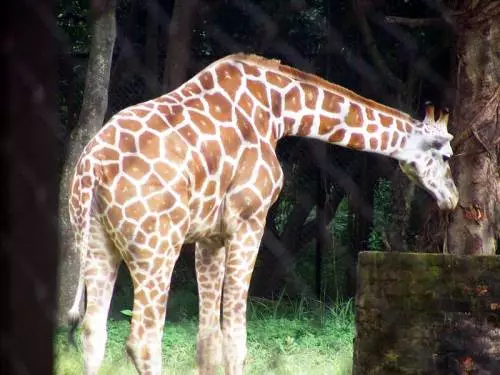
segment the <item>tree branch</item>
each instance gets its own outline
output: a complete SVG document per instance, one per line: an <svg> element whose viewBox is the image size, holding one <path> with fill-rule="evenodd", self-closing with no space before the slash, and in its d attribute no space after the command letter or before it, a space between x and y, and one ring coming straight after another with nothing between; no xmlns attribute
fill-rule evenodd
<svg viewBox="0 0 500 375"><path fill-rule="evenodd" d="M384 21L391 24L397 24L406 26L411 28L428 27L446 27L449 25L441 18L410 18L394 16L385 16Z"/></svg>

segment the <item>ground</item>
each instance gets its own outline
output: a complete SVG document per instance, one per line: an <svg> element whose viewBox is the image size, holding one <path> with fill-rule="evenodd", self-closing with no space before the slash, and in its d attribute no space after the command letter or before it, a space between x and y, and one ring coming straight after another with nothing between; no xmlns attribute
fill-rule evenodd
<svg viewBox="0 0 500 375"><path fill-rule="evenodd" d="M351 373L354 330L354 316L351 302L337 304L332 309L320 304L312 310L310 303L306 304L297 303L284 314L283 309L255 299L250 305L248 328L248 354L246 374L271 375L295 374L299 375L314 374L342 375ZM167 322L163 339L163 350L164 372L170 374L196 374L195 363L195 349L197 322L195 318L188 318L174 323ZM135 370L125 355L125 343L129 330L129 321L123 320L109 320L108 339L106 355L101 374L115 374L120 375L135 374ZM56 334L56 375L71 375L82 372L82 352L68 346L66 334L67 330L61 329Z"/></svg>

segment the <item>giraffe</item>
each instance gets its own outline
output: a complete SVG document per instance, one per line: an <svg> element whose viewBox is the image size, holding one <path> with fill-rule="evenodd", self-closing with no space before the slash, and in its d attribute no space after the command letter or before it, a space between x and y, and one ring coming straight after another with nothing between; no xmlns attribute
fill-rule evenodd
<svg viewBox="0 0 500 375"><path fill-rule="evenodd" d="M70 216L75 235L75 245L80 254L80 276L74 303L69 312L70 323L79 324L79 304L86 289L86 308L82 323L82 336L85 374L97 374L104 355L107 316L119 264L124 260L133 281L134 297L130 331L126 349L139 374L161 374L161 343L172 271L183 243L196 243L195 264L199 296L199 328L197 340L197 361L199 374L214 374L222 364L226 374L243 374L246 352L246 303L249 285L269 209L276 200L283 184L283 174L275 152L277 141L286 136L310 137L352 149L381 154L398 160L402 169L409 177L433 196L440 210L453 210L459 200L447 160L452 156L451 136L447 130L448 112L442 112L436 121L433 105L427 105L425 119L417 120L402 112L367 99L317 76L256 55L234 54L215 61L172 92L122 110L113 116L86 146L77 164L70 192Z"/></svg>

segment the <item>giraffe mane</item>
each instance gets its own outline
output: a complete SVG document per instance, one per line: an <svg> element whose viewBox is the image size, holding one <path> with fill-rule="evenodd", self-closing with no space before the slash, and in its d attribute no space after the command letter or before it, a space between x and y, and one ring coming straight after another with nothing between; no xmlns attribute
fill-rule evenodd
<svg viewBox="0 0 500 375"><path fill-rule="evenodd" d="M226 57L233 60L256 65L270 69L278 73L284 74L287 77L292 79L317 85L325 89L338 93L347 97L352 100L367 106L374 108L384 113L413 122L420 122L406 113L364 97L352 91L334 83L328 81L312 73L307 73L282 63L279 59L269 59L258 55L252 54L238 53Z"/></svg>
<svg viewBox="0 0 500 375"><path fill-rule="evenodd" d="M282 64L279 59L270 59L259 55L253 54L237 53L228 57L238 61L249 62L255 64L275 70L279 70L279 69Z"/></svg>

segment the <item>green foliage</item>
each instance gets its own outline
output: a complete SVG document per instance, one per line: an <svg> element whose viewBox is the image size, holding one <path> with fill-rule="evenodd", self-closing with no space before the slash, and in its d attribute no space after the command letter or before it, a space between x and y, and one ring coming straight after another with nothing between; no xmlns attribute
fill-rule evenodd
<svg viewBox="0 0 500 375"><path fill-rule="evenodd" d="M389 180L380 179L376 186L374 194L373 228L370 234L369 241L369 246L370 250L379 251L384 249L382 237L383 237L385 230L391 222L391 211L390 207L391 203L391 186Z"/></svg>
<svg viewBox="0 0 500 375"><path fill-rule="evenodd" d="M173 290L170 295L168 302L167 316L167 320L171 322L177 322L197 317L198 313L198 298L197 293L193 293L192 291L180 290Z"/></svg>
<svg viewBox="0 0 500 375"><path fill-rule="evenodd" d="M121 310L120 313L127 317L132 317L133 313L132 310L128 309L124 309L126 310Z"/></svg>
<svg viewBox="0 0 500 375"><path fill-rule="evenodd" d="M275 227L279 233L283 233L283 231L286 225L291 212L295 203L289 196L283 195L278 202L278 206L275 212L274 221Z"/></svg>

